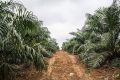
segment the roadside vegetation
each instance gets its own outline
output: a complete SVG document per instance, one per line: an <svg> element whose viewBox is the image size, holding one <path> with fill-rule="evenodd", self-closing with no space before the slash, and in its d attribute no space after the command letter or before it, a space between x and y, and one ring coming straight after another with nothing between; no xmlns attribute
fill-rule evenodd
<svg viewBox="0 0 120 80"><path fill-rule="evenodd" d="M21 65L25 65L29 66L34 65L36 69L40 71L47 68L47 63L44 58L47 57L51 57L53 53L55 53L59 48L57 45L56 40L50 37L50 33L47 27L43 27L43 22L36 17L32 12L27 10L21 3L18 3L14 1L0 1L0 80L15 80L16 76L17 73L20 67L17 66Z"/></svg>
<svg viewBox="0 0 120 80"><path fill-rule="evenodd" d="M71 32L70 34L74 36L73 38L63 43L62 49L71 53L78 55L82 61L82 62L86 64L86 66L93 68L98 68L106 64L111 66L120 67L120 5L118 0L114 0L111 6L107 7L103 7L98 9L93 13L95 14L90 14L88 13L86 14L87 18L85 24L81 30L78 29L77 32Z"/></svg>

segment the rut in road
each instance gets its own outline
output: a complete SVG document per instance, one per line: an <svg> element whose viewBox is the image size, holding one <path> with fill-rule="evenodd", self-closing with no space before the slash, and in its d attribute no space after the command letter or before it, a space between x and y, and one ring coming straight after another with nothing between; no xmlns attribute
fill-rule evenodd
<svg viewBox="0 0 120 80"><path fill-rule="evenodd" d="M49 63L48 69L47 73L44 74L41 79L37 79L40 80L93 80L89 77L88 77L89 75L86 75L84 74L85 72L82 66L81 68L77 61L77 58L75 56L71 55L70 56L67 52L61 51L60 51L55 54L54 55L49 61L48 63ZM85 77L87 76L87 78Z"/></svg>

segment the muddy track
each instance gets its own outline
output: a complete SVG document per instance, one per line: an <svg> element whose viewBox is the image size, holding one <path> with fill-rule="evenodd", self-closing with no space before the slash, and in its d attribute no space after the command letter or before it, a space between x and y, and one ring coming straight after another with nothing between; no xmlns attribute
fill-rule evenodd
<svg viewBox="0 0 120 80"><path fill-rule="evenodd" d="M113 77L112 76L115 71L119 69L116 69L108 66L104 66L98 69L93 69L90 73L87 69L84 64L82 64L75 55L71 55L68 53L64 51L59 51L53 55L53 57L48 60L48 65L49 63L47 71L39 72L35 73L37 72L33 70L35 69L34 67L30 69L26 69L28 70L23 72L26 72L30 74L26 74L26 77L28 78L18 79L21 80L115 80L111 78Z"/></svg>
<svg viewBox="0 0 120 80"><path fill-rule="evenodd" d="M87 74L87 78L85 78L85 74L84 74L85 72L82 66L81 68L80 65L79 65L76 57L72 55L70 55L66 52L62 51L57 52L51 59L50 59L48 63L49 63L48 70L46 74L44 75L42 79L38 79L41 80L93 80L89 78Z"/></svg>

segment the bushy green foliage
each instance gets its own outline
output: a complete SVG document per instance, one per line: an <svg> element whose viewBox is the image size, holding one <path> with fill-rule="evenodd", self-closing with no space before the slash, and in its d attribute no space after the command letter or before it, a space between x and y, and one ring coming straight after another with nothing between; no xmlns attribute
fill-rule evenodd
<svg viewBox="0 0 120 80"><path fill-rule="evenodd" d="M46 27L42 27L42 21L38 20L38 19L32 12L28 11L27 10L22 4L12 1L4 2L6 1L0 1L0 80L14 80L15 78L15 73L17 72L17 68L16 65L27 64L34 64L37 70L42 70L46 68L46 63L44 59L44 57L51 57L54 52L59 49L55 40L50 37L50 33Z"/></svg>
<svg viewBox="0 0 120 80"><path fill-rule="evenodd" d="M99 67L105 63L107 63L111 61L114 58L120 57L120 38L120 7L116 0L110 7L104 8L99 8L98 11L97 9L93 15L91 14L87 14L87 19L83 28L82 29L77 31L78 32L73 32L71 33L74 37L66 42L64 42L62 48L67 51L69 52L78 54L78 55L86 65L90 67L95 68Z"/></svg>
<svg viewBox="0 0 120 80"><path fill-rule="evenodd" d="M112 60L111 61L111 65L117 67L119 67L120 69L120 58L116 58Z"/></svg>

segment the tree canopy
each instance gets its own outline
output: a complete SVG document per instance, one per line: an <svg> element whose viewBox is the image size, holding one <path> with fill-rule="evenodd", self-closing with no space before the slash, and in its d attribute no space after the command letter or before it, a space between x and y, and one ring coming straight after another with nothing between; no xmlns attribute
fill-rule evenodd
<svg viewBox="0 0 120 80"><path fill-rule="evenodd" d="M120 7L118 2L116 1L114 1L111 6L107 7L100 8L97 10L96 10L94 14L86 14L87 18L85 24L82 29L75 32L69 33L74 36L74 37L66 42L64 42L62 47L64 51L65 50L68 51L68 52L77 54L87 66L94 68L100 67L102 65L106 63L111 63L111 59L112 60L120 58ZM116 64L116 66L120 65L120 64ZM118 63L119 61L115 62Z"/></svg>
<svg viewBox="0 0 120 80"><path fill-rule="evenodd" d="M14 1L0 1L0 80L14 80L15 78L15 74L17 69L16 65L27 64L34 64L37 70L42 70L46 68L46 63L44 58L47 57L51 57L54 52L60 48L57 45L56 40L50 37L50 33L47 27L43 27L43 22L38 19L32 12L27 10L22 4Z"/></svg>

